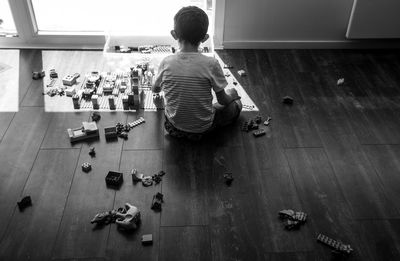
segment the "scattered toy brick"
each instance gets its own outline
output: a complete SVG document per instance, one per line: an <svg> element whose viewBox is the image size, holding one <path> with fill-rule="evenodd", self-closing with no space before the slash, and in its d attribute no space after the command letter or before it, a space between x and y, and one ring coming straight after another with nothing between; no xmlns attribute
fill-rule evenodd
<svg viewBox="0 0 400 261"><path fill-rule="evenodd" d="M287 210L282 210L278 212L279 217L283 220L284 220L284 227L288 230L296 229L300 228L300 226L306 222L307 214L303 212L296 212L290 209L285 209Z"/></svg>
<svg viewBox="0 0 400 261"><path fill-rule="evenodd" d="M91 164L87 162L86 162L82 164L82 170L87 173L88 172L92 169Z"/></svg>
<svg viewBox="0 0 400 261"><path fill-rule="evenodd" d="M223 177L224 177L226 185L230 186L232 183L234 179L232 173L228 172L226 172Z"/></svg>
<svg viewBox="0 0 400 261"><path fill-rule="evenodd" d="M122 185L123 181L123 173L113 171L109 171L105 178L106 184L108 186L112 188L118 188Z"/></svg>
<svg viewBox="0 0 400 261"><path fill-rule="evenodd" d="M223 68L226 69L230 69L234 67L229 64L224 64Z"/></svg>
<svg viewBox="0 0 400 261"><path fill-rule="evenodd" d="M272 121L271 117L268 117L266 121L265 120L263 124L266 126L269 126L271 119Z"/></svg>
<svg viewBox="0 0 400 261"><path fill-rule="evenodd" d="M255 116L254 121L256 124L261 124L262 120L262 117L260 115L256 115L258 116Z"/></svg>
<svg viewBox="0 0 400 261"><path fill-rule="evenodd" d="M152 209L156 211L161 211L162 207L163 199L163 194L162 194L158 192L157 194L153 196L153 198L151 208Z"/></svg>
<svg viewBox="0 0 400 261"><path fill-rule="evenodd" d="M144 176L142 179L142 185L146 187L151 186L152 186L153 182L153 180L151 176Z"/></svg>
<svg viewBox="0 0 400 261"><path fill-rule="evenodd" d="M39 72L32 72L32 79L36 80L41 79L45 77L45 72L43 71Z"/></svg>
<svg viewBox="0 0 400 261"><path fill-rule="evenodd" d="M93 121L97 122L101 119L101 115L97 112L93 112L91 115L92 122Z"/></svg>
<svg viewBox="0 0 400 261"><path fill-rule="evenodd" d="M144 234L146 235L142 235L142 240L141 240L143 245L151 245L153 242L152 238L152 234Z"/></svg>
<svg viewBox="0 0 400 261"><path fill-rule="evenodd" d="M244 104L242 106L243 109L252 110L254 110L255 106L254 105L250 105Z"/></svg>
<svg viewBox="0 0 400 261"><path fill-rule="evenodd" d="M322 234L319 234L317 237L317 241L326 245L332 248L333 248L333 253L336 254L350 254L353 250L349 244L345 244L338 240L335 240L329 237Z"/></svg>
<svg viewBox="0 0 400 261"><path fill-rule="evenodd" d="M54 70L56 69L51 69L50 72L50 78L58 78L58 75L56 71Z"/></svg>
<svg viewBox="0 0 400 261"><path fill-rule="evenodd" d="M341 78L337 80L337 85L340 86L338 85L343 85L345 80L343 79L345 78Z"/></svg>
<svg viewBox="0 0 400 261"><path fill-rule="evenodd" d="M30 196L26 196L24 197L18 202L17 203L19 210L22 211L27 207L31 206L32 205L32 201Z"/></svg>
<svg viewBox="0 0 400 261"><path fill-rule="evenodd" d="M165 174L165 172L161 170L162 171L160 171L157 173L153 175L152 176L153 181L157 184L161 182L162 180L162 176L166 175Z"/></svg>
<svg viewBox="0 0 400 261"><path fill-rule="evenodd" d="M266 134L266 133L265 129L262 128L258 130L254 132L253 131L253 135L256 137L260 137Z"/></svg>
<svg viewBox="0 0 400 261"><path fill-rule="evenodd" d="M239 70L238 72L239 76L244 77L242 76L246 76L246 72L243 70Z"/></svg>
<svg viewBox="0 0 400 261"><path fill-rule="evenodd" d="M233 81L233 84L235 85L239 84L235 81Z"/></svg>
<svg viewBox="0 0 400 261"><path fill-rule="evenodd" d="M293 98L289 96L285 96L284 98L283 96L282 102L285 104L291 105L293 104L294 100Z"/></svg>
<svg viewBox="0 0 400 261"><path fill-rule="evenodd" d="M89 150L89 154L92 158L93 157L96 155L95 148L94 147L90 147Z"/></svg>
<svg viewBox="0 0 400 261"><path fill-rule="evenodd" d="M139 174L137 170L138 169L132 169L131 172L132 180L134 183L139 182L141 182L143 178L144 175L143 174Z"/></svg>
<svg viewBox="0 0 400 261"><path fill-rule="evenodd" d="M284 224L285 229L289 230L298 229L300 228L301 223L298 221L293 221L289 219L287 219Z"/></svg>

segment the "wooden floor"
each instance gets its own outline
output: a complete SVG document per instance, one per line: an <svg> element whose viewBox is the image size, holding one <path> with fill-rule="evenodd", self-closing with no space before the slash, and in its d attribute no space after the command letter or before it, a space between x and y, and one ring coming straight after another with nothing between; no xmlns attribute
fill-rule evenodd
<svg viewBox="0 0 400 261"><path fill-rule="evenodd" d="M62 72L74 72L78 69L95 70L103 66L101 52L63 51L76 62L68 63L54 59L60 52L54 51L20 50L19 56L19 76L19 112L0 112L0 260L332 260L330 249L316 242L316 234L322 233L352 245L354 252L347 260L400 260L400 51L353 50L231 50L220 52L221 59L234 66L233 73L260 109L260 113L273 119L266 136L255 139L250 133L240 132L240 122L257 113L243 113L238 123L199 143L175 140L164 133L162 112L116 113L103 113L99 123L101 140L90 143L69 144L66 128L76 127L89 118L89 112L45 113L41 86L42 82L31 80L31 71L53 67ZM140 208L142 216L141 226L135 233L121 233L113 224L97 230L90 222L94 214L122 206L127 201ZM120 122L130 122L144 114L146 123L129 132L129 140L105 143L103 127ZM290 208L308 213L308 222L297 231L285 231L277 215L278 211ZM162 169L166 171L162 184L148 188L132 184L128 173L132 167L150 175ZM108 170L121 170L125 175L124 183L119 191L106 188L104 178ZM150 210L152 197L157 192L163 192L165 200L161 213ZM24 195L32 196L33 206L20 213L15 203ZM141 234L153 233L153 246L141 246ZM223 172L232 171L235 179L231 187L224 185ZM281 96L294 96L294 106L281 105ZM86 174L79 167L85 161L92 162L93 170ZM88 156L89 146L95 146L97 153L95 159ZM243 68L249 76L239 77L236 72ZM337 79L344 77L344 85L336 86Z"/></svg>

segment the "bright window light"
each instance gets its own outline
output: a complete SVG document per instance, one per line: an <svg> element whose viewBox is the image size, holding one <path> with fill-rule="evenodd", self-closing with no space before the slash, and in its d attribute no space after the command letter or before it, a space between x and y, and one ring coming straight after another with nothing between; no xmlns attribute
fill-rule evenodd
<svg viewBox="0 0 400 261"><path fill-rule="evenodd" d="M14 35L18 33L17 32L14 21L9 4L8 0L0 0L0 36Z"/></svg>
<svg viewBox="0 0 400 261"><path fill-rule="evenodd" d="M211 22L211 0L114 0L110 1L106 0L31 0L36 20L37 27L40 33L52 32L128 32L132 35L168 35L173 25L173 16L181 7L189 5L195 5L206 11L209 16Z"/></svg>

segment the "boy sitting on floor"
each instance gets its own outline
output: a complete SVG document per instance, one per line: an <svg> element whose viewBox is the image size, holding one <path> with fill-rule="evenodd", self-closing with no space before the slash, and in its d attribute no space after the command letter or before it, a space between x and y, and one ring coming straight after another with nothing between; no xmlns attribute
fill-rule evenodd
<svg viewBox="0 0 400 261"><path fill-rule="evenodd" d="M172 37L179 42L179 51L175 54L164 58L160 64L157 77L153 86L152 90L156 93L164 90L165 106L165 127L171 136L180 137L186 137L192 139L199 139L205 134L217 128L233 123L239 117L242 107L240 99L235 88L224 90L228 83L218 62L215 58L205 56L198 51L200 43L206 41L209 36L207 33L209 23L207 15L202 9L192 6L181 8L174 17L174 28L171 32ZM217 104L212 104L213 97L211 91L215 91L218 102Z"/></svg>

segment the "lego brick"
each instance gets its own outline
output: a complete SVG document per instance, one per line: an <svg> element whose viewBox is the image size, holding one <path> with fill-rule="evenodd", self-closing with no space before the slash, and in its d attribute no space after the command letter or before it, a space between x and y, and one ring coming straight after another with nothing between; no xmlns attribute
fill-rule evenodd
<svg viewBox="0 0 400 261"><path fill-rule="evenodd" d="M289 96L286 96L282 98L282 103L289 105L292 105L294 101L294 100L293 98Z"/></svg>
<svg viewBox="0 0 400 261"><path fill-rule="evenodd" d="M66 96L71 97L76 94L76 92L75 87L69 87L65 89L65 92Z"/></svg>
<svg viewBox="0 0 400 261"><path fill-rule="evenodd" d="M232 173L228 172L226 173L225 173L223 177L224 177L226 185L230 186L232 183L234 179Z"/></svg>
<svg viewBox="0 0 400 261"><path fill-rule="evenodd" d="M18 202L17 203L19 210L22 211L27 207L32 206L32 201L30 196L26 196L24 197Z"/></svg>
<svg viewBox="0 0 400 261"><path fill-rule="evenodd" d="M116 109L114 97L113 96L109 96L108 99L109 106L110 110L114 110Z"/></svg>
<svg viewBox="0 0 400 261"><path fill-rule="evenodd" d="M151 245L153 243L152 234L144 234L146 235L142 235L142 240L141 240L143 245Z"/></svg>
<svg viewBox="0 0 400 261"><path fill-rule="evenodd" d="M91 99L92 103L93 109L99 109L98 96L99 95L92 95Z"/></svg>
<svg viewBox="0 0 400 261"><path fill-rule="evenodd" d="M265 129L262 128L258 130L253 133L253 134L255 137L259 137L265 135L266 133Z"/></svg>
<svg viewBox="0 0 400 261"><path fill-rule="evenodd" d="M105 134L105 138L108 140L109 139L113 139L117 138L117 131L115 126L110 126L112 127L106 127L104 130Z"/></svg>
<svg viewBox="0 0 400 261"><path fill-rule="evenodd" d="M32 79L36 80L41 79L45 77L45 72L43 71L39 72L32 72Z"/></svg>
<svg viewBox="0 0 400 261"><path fill-rule="evenodd" d="M118 188L122 185L123 181L123 173L113 171L109 171L106 177L105 176L106 185L110 187Z"/></svg>
<svg viewBox="0 0 400 261"><path fill-rule="evenodd" d="M83 163L81 167L82 167L82 171L86 172L86 173L90 171L92 168L90 163L86 162L84 163Z"/></svg>

